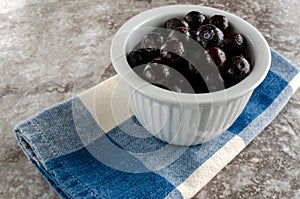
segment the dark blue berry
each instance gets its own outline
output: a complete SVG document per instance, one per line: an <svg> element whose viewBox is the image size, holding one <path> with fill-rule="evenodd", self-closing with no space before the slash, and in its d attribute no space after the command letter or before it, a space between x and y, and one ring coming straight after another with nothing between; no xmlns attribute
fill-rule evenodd
<svg viewBox="0 0 300 199"><path fill-rule="evenodd" d="M229 23L227 18L225 16L221 15L216 15L212 16L209 20L209 23L214 25L219 28L219 29L223 31L227 30L228 26L229 28Z"/></svg>
<svg viewBox="0 0 300 199"><path fill-rule="evenodd" d="M168 29L172 29L174 30L179 27L189 28L189 26L187 22L181 19L177 18L172 18L168 20L165 23L164 27Z"/></svg>
<svg viewBox="0 0 300 199"><path fill-rule="evenodd" d="M176 61L185 55L185 49L183 44L181 41L174 39L173 39L165 42L161 47L160 52L160 56L165 59L165 60L174 62Z"/></svg>
<svg viewBox="0 0 300 199"><path fill-rule="evenodd" d="M223 33L220 29L215 26L211 24L207 24L202 26L197 30L196 35L196 40L205 48L213 47L214 46L218 47L219 45L220 47L223 42L224 38L224 34Z"/></svg>
<svg viewBox="0 0 300 199"><path fill-rule="evenodd" d="M220 71L223 67L226 60L226 55L224 51L217 47L209 47L205 52L207 56L208 63L214 65L212 66L217 66Z"/></svg>
<svg viewBox="0 0 300 199"><path fill-rule="evenodd" d="M203 76L206 85L209 91L210 92L214 92L222 90L225 88L225 84L223 79L220 73L219 72L215 72L213 73L207 74Z"/></svg>
<svg viewBox="0 0 300 199"><path fill-rule="evenodd" d="M155 50L151 51L147 51L146 49L138 49L130 52L126 54L127 61L132 68L133 68L140 65L145 64L149 62L155 57L158 55L159 51Z"/></svg>
<svg viewBox="0 0 300 199"><path fill-rule="evenodd" d="M141 48L143 48L147 50L148 51L150 51L160 49L160 48L162 44L164 39L159 33L152 32L148 34L144 36L144 37L141 44Z"/></svg>
<svg viewBox="0 0 300 199"><path fill-rule="evenodd" d="M224 43L224 49L225 49L227 53L234 54L240 54L244 48L245 46L245 42L243 36L241 34L234 32L231 33L225 36Z"/></svg>
<svg viewBox="0 0 300 199"><path fill-rule="evenodd" d="M229 85L233 85L241 81L247 76L248 76L251 70L251 68L249 62L244 57L240 56L233 56L226 62L223 73L224 76Z"/></svg>
<svg viewBox="0 0 300 199"><path fill-rule="evenodd" d="M142 74L142 78L151 83L165 85L168 80L170 77L170 67L164 64L155 62L149 62L145 67Z"/></svg>
<svg viewBox="0 0 300 199"><path fill-rule="evenodd" d="M177 27L179 28L175 28L175 29L170 31L168 37L170 40L175 39L180 40L186 43L187 42L188 42L191 37L191 35L189 29L184 27Z"/></svg>
<svg viewBox="0 0 300 199"><path fill-rule="evenodd" d="M184 20L188 23L190 28L194 30L198 29L201 25L203 25L206 20L206 16L201 13L197 11L190 11L192 12L187 13L185 17L184 16Z"/></svg>

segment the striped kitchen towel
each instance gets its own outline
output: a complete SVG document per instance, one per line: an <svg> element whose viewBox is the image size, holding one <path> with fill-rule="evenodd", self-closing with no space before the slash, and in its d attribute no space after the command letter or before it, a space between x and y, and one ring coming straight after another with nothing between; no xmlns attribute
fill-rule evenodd
<svg viewBox="0 0 300 199"><path fill-rule="evenodd" d="M32 163L62 198L172 198L191 198L240 152L274 119L286 104L300 84L299 70L272 49L272 63L271 68L265 80L254 92L250 100L241 115L230 128L219 137L207 143L190 147L180 147L167 144L151 136L138 122L128 107L127 100L119 86L119 77L115 76L88 90L81 94L48 109L19 124L15 129L16 136L20 145Z"/></svg>

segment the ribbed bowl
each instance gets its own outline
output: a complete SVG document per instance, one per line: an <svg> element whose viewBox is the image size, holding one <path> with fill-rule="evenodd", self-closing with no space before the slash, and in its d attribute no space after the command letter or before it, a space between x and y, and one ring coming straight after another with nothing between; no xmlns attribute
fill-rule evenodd
<svg viewBox="0 0 300 199"><path fill-rule="evenodd" d="M229 127L237 118L241 114L253 91L264 79L270 67L271 56L269 46L260 32L251 25L242 19L229 13L216 9L207 7L191 5L177 5L161 7L146 11L137 15L125 23L119 30L113 40L111 48L111 59L114 67L120 76L132 110L139 121L151 134L160 139L171 144L188 146L203 143L217 137ZM151 31L155 27L160 26L163 21L173 17L182 17L191 10L197 10L208 16L219 14L226 16L237 32L239 32L246 38L249 54L253 63L253 68L249 76L235 86L216 92L201 94L195 94L179 93L161 89L146 82L139 77L130 67L126 59L126 53L132 50L135 45L139 42L146 33Z"/></svg>
<svg viewBox="0 0 300 199"><path fill-rule="evenodd" d="M243 110L252 93L252 91L236 99L228 100L223 103L194 106L186 105L179 102L176 104L172 104L164 103L159 100L154 99L143 94L137 90L125 83L127 96L130 96L129 100L130 106L135 114L136 117L143 126L145 128L156 137L170 144L188 146L206 142L218 136L234 122Z"/></svg>

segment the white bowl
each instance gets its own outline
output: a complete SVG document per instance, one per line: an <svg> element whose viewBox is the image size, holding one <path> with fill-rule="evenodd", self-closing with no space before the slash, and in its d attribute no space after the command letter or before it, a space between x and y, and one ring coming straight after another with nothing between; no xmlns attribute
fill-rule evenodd
<svg viewBox="0 0 300 199"><path fill-rule="evenodd" d="M137 119L151 134L160 139L171 144L188 146L203 143L217 137L229 127L237 118L241 114L253 91L265 78L270 67L271 61L270 49L266 41L260 32L246 21L232 14L214 8L192 5L174 5L155 8L139 14L127 21L118 31L112 42L111 51L111 58L113 66L121 78L131 107ZM133 49L141 40L146 33L159 26L165 21L170 18L177 17L181 17L193 10L199 11L208 16L218 14L226 16L231 24L237 32L241 33L246 39L250 55L253 61L253 68L250 74L241 82L231 87L224 90L210 93L200 94L191 94L174 92L158 88L146 82L133 71L127 62L126 57L126 53Z"/></svg>

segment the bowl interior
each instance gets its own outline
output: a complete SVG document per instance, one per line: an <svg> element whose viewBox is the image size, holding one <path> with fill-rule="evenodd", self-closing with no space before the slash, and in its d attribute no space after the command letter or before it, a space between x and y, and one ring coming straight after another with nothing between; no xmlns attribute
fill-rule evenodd
<svg viewBox="0 0 300 199"><path fill-rule="evenodd" d="M195 104L195 100L199 103L205 103L209 104L216 103L221 103L225 100L233 99L242 96L256 88L264 79L269 69L271 58L269 46L264 38L259 31L247 22L240 18L224 11L208 7L189 5L177 5L173 6L168 6L152 9L135 16L127 22L120 28L113 41L111 51L112 61L115 68L118 73L123 76L125 81L133 87L137 89L144 94L152 98L169 103L178 103L178 99L182 103L191 104ZM200 94L177 93L162 89L147 83L134 73L127 62L125 54L135 48L136 45L142 40L143 36L155 29L155 28L163 26L164 21L174 17L178 17L182 18L185 14L193 10L197 10L208 16L219 14L226 16L234 29L245 37L247 45L247 56L250 58L253 68L249 76L236 85L224 90L210 93Z"/></svg>

